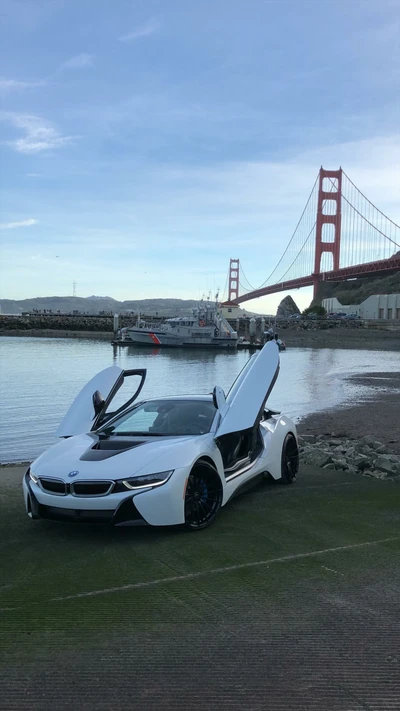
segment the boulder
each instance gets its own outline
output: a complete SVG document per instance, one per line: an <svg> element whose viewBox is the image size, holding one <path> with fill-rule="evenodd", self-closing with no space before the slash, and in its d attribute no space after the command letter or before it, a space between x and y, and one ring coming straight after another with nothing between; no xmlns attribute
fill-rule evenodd
<svg viewBox="0 0 400 711"><path fill-rule="evenodd" d="M374 469L378 471L393 475L400 474L400 457L392 455L379 454L376 458L374 464Z"/></svg>
<svg viewBox="0 0 400 711"><path fill-rule="evenodd" d="M352 464L360 470L367 469L371 467L372 461L370 457L366 455L359 453L356 454L356 455L351 458Z"/></svg>
<svg viewBox="0 0 400 711"><path fill-rule="evenodd" d="M310 451L307 455L307 463L316 467L323 468L327 464L331 463L331 458L330 454L324 452L318 449Z"/></svg>
<svg viewBox="0 0 400 711"><path fill-rule="evenodd" d="M383 480L387 479L387 475L385 472L373 470L364 470L363 473L364 476L367 476Z"/></svg>
<svg viewBox="0 0 400 711"><path fill-rule="evenodd" d="M332 460L334 464L335 469L338 470L344 470L348 469L348 466L347 462L345 458L333 457Z"/></svg>
<svg viewBox="0 0 400 711"><path fill-rule="evenodd" d="M372 437L367 435L368 436L364 436L361 440L361 443L363 443L372 449L378 452L379 453L384 453L386 449L384 444L376 440Z"/></svg>
<svg viewBox="0 0 400 711"><path fill-rule="evenodd" d="M306 434L308 435L302 435L298 437L299 441L300 442L306 444L314 444L316 440L316 436L314 435L310 435Z"/></svg>

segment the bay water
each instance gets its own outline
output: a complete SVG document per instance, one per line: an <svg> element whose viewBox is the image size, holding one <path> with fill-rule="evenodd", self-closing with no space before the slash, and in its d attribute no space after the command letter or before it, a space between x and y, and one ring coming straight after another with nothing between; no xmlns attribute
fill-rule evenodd
<svg viewBox="0 0 400 711"><path fill-rule="evenodd" d="M249 357L249 351L226 352L209 350L155 349L135 347L112 347L109 342L92 339L64 339L17 337L0 337L0 463L31 460L56 441L54 433L65 412L83 385L100 370L114 364L124 369L147 368L147 378L139 399L159 396L210 392L217 383L226 392ZM376 371L399 371L399 353L393 352L333 349L291 348L281 354L280 374L269 400L269 407L283 412L297 421L309 413L341 405L351 404L367 395L366 389L351 382L348 375Z"/></svg>

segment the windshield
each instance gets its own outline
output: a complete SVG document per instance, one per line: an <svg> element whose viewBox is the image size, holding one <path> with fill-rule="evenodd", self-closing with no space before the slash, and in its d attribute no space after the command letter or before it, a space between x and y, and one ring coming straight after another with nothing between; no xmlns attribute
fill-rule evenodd
<svg viewBox="0 0 400 711"><path fill-rule="evenodd" d="M114 423L97 430L107 435L147 435L162 436L199 435L209 433L216 411L212 401L186 400L155 400L139 404L113 422Z"/></svg>

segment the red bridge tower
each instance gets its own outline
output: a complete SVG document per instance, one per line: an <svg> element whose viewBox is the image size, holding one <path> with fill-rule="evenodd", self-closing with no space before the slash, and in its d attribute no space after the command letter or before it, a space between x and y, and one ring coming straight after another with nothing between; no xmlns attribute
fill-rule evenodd
<svg viewBox="0 0 400 711"><path fill-rule="evenodd" d="M338 270L340 266L341 212L342 186L342 169L335 171L324 170L321 166L319 174L319 185L316 226L315 261L313 276L314 294L315 299L318 287L321 280L321 260L323 252L329 252L333 254L333 270ZM323 238L323 226L326 224L333 224L333 239L329 240ZM331 201L336 202L334 214L328 214L329 210L323 211L324 208ZM330 179L331 187L334 186L337 190L324 190L324 179Z"/></svg>
<svg viewBox="0 0 400 711"><path fill-rule="evenodd" d="M239 294L239 272L240 264L239 259L234 259L230 259L229 273L228 296L228 303L238 298Z"/></svg>

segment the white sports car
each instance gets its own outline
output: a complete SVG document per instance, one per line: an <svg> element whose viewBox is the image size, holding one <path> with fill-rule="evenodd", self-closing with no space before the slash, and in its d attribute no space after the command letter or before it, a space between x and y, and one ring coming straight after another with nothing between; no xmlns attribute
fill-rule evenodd
<svg viewBox="0 0 400 711"><path fill-rule="evenodd" d="M56 435L63 439L33 461L22 481L26 510L30 517L60 521L109 523L116 525L142 522L155 526L184 525L190 529L203 529L212 522L220 510L242 486L257 477L267 474L285 484L293 483L298 471L298 445L295 425L286 417L264 407L279 373L279 351L275 342L269 342L247 362L226 397L220 387L215 387L212 394L169 397L136 402L146 376L146 370L123 370L115 365L101 371L81 390L60 425ZM110 404L123 383L132 376L141 378L135 394L113 413L109 411Z"/></svg>

